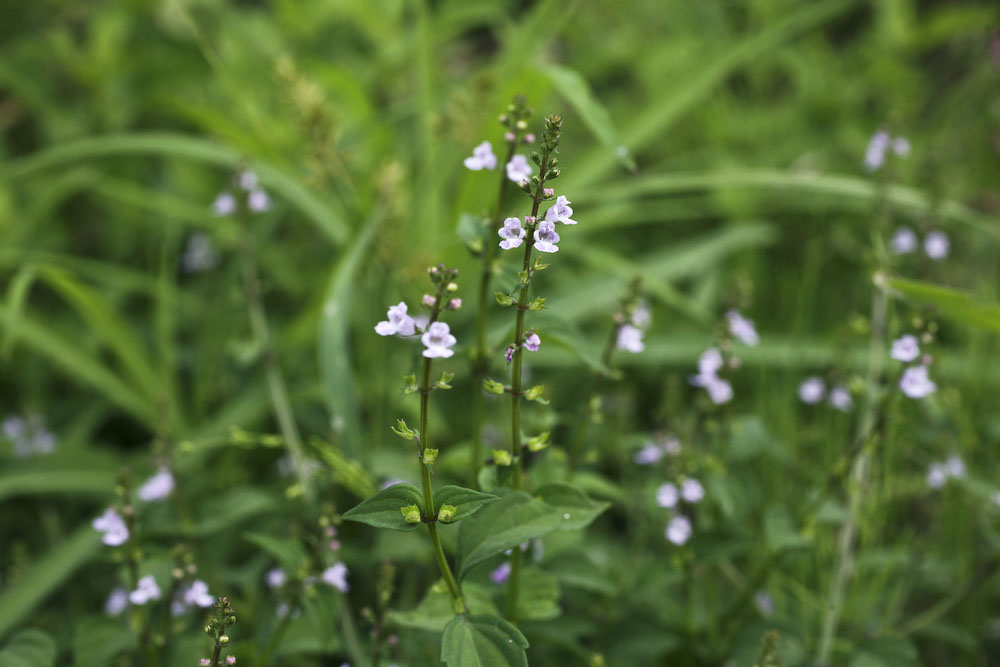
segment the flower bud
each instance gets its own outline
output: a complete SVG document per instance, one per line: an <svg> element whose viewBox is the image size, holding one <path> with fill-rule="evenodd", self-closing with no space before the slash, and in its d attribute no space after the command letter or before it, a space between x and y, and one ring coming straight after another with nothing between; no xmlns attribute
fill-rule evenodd
<svg viewBox="0 0 1000 667"><path fill-rule="evenodd" d="M446 306L448 310L457 310L461 308L462 304L462 298L453 298L448 302Z"/></svg>
<svg viewBox="0 0 1000 667"><path fill-rule="evenodd" d="M506 450L498 450L494 449L492 451L495 462L497 466L508 466L512 465L512 458L510 453Z"/></svg>
<svg viewBox="0 0 1000 667"><path fill-rule="evenodd" d="M516 129L522 131L526 130L528 126L526 121L522 120L518 120L515 125Z"/></svg>
<svg viewBox="0 0 1000 667"><path fill-rule="evenodd" d="M553 197L554 195L554 188L544 188L543 191L543 195L546 197Z"/></svg>
<svg viewBox="0 0 1000 667"><path fill-rule="evenodd" d="M458 286L457 283L453 282L449 282L446 287L446 291L450 292L454 292L458 290Z"/></svg>
<svg viewBox="0 0 1000 667"><path fill-rule="evenodd" d="M482 383L483 389L489 393L499 395L503 394L505 389L503 384L489 378L485 378Z"/></svg>
<svg viewBox="0 0 1000 667"><path fill-rule="evenodd" d="M501 114L498 119L500 123L505 125L507 124L509 119L507 115L505 114Z"/></svg>
<svg viewBox="0 0 1000 667"><path fill-rule="evenodd" d="M530 144L534 142L536 137L533 133L529 133L524 136L523 140L525 144Z"/></svg>
<svg viewBox="0 0 1000 667"><path fill-rule="evenodd" d="M224 646L228 645L229 641L229 639L228 635L221 635L218 639L218 641L220 645Z"/></svg>
<svg viewBox="0 0 1000 667"><path fill-rule="evenodd" d="M504 135L504 138L508 143L513 142L516 140L516 135L512 132L507 131Z"/></svg>
<svg viewBox="0 0 1000 667"><path fill-rule="evenodd" d="M435 297L429 294L424 294L422 298L422 302L424 306L431 308L435 305L436 301Z"/></svg>
<svg viewBox="0 0 1000 667"><path fill-rule="evenodd" d="M526 217L525 215L525 224L528 225L534 225L537 219L536 217L531 215L527 215Z"/></svg>
<svg viewBox="0 0 1000 667"><path fill-rule="evenodd" d="M399 508L404 519L407 523L415 524L421 522L420 511L416 504Z"/></svg>

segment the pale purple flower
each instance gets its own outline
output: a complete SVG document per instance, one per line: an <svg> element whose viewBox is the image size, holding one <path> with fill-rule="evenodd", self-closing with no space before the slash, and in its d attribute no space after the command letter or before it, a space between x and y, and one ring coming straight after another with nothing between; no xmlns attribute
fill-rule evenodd
<svg viewBox="0 0 1000 667"><path fill-rule="evenodd" d="M528 350L533 352L538 351L541 342L539 337L537 333L533 332L526 336L523 343L524 348Z"/></svg>
<svg viewBox="0 0 1000 667"><path fill-rule="evenodd" d="M271 205L271 201L269 196L264 190L255 190L250 192L247 199L247 204L250 211L257 212L264 212L270 209Z"/></svg>
<svg viewBox="0 0 1000 667"><path fill-rule="evenodd" d="M700 482L694 479L687 479L682 483L681 490L681 496L686 502L693 503L700 502L704 497L704 489Z"/></svg>
<svg viewBox="0 0 1000 667"><path fill-rule="evenodd" d="M698 365L699 371L697 375L690 377L690 384L704 388L708 394L711 401L718 405L728 402L733 396L732 386L729 382L720 378L717 374L723 365L723 358L721 352L716 348L710 348L700 355Z"/></svg>
<svg viewBox="0 0 1000 667"><path fill-rule="evenodd" d="M570 202L565 195L559 195L554 205L548 209L545 215L545 220L551 222L561 222L567 225L576 225L577 221L570 219L573 214L573 209L569 206Z"/></svg>
<svg viewBox="0 0 1000 667"><path fill-rule="evenodd" d="M775 608L774 602L770 595L762 591L755 594L755 604L759 611L766 617L773 615Z"/></svg>
<svg viewBox="0 0 1000 667"><path fill-rule="evenodd" d="M102 533L102 542L109 546L119 546L125 543L129 537L129 531L125 522L115 509L109 507L103 515L93 520L92 525L96 530Z"/></svg>
<svg viewBox="0 0 1000 667"><path fill-rule="evenodd" d="M921 365L908 368L902 374L899 385L904 394L913 399L920 399L936 391L936 384L928 378L928 367Z"/></svg>
<svg viewBox="0 0 1000 667"><path fill-rule="evenodd" d="M227 665L231 666L236 664L236 657L231 655L226 657L225 661Z"/></svg>
<svg viewBox="0 0 1000 667"><path fill-rule="evenodd" d="M11 415L4 420L2 428L5 437L11 441L14 446L14 455L19 458L27 458L37 454L48 454L54 452L56 439L54 435L47 429L43 420L39 415L32 415L25 418Z"/></svg>
<svg viewBox="0 0 1000 667"><path fill-rule="evenodd" d="M162 468L137 489L137 496L142 500L148 502L162 500L170 496L175 487L175 479L171 472L166 468Z"/></svg>
<svg viewBox="0 0 1000 667"><path fill-rule="evenodd" d="M944 465L937 463L932 463L928 468L926 479L928 486L933 489L938 489L944 486L948 478L948 473Z"/></svg>
<svg viewBox="0 0 1000 667"><path fill-rule="evenodd" d="M916 359L920 354L918 339L914 335L906 334L893 341L890 352L891 358L903 362L910 362Z"/></svg>
<svg viewBox="0 0 1000 667"><path fill-rule="evenodd" d="M798 391L799 399L803 402L812 405L820 402L824 398L826 391L824 382L820 377L812 376L804 380L800 385Z"/></svg>
<svg viewBox="0 0 1000 667"><path fill-rule="evenodd" d="M511 571L511 566L509 562L504 562L491 572L490 577L493 582L498 585L504 584L509 578Z"/></svg>
<svg viewBox="0 0 1000 667"><path fill-rule="evenodd" d="M950 245L948 237L944 232L938 231L932 231L927 234L924 240L924 250L927 256L933 260L938 261L945 259L949 255Z"/></svg>
<svg viewBox="0 0 1000 667"><path fill-rule="evenodd" d="M671 456L675 456L679 454L681 450L681 443L676 437L670 436L664 441L662 446L665 452Z"/></svg>
<svg viewBox="0 0 1000 667"><path fill-rule="evenodd" d="M637 327L630 324L623 324L618 330L616 345L617 349L624 350L633 353L641 353L644 349L644 343L642 339L644 334L642 330Z"/></svg>
<svg viewBox="0 0 1000 667"><path fill-rule="evenodd" d="M917 249L919 241L915 232L908 227L902 226L896 229L889 244L891 252L899 255L912 253Z"/></svg>
<svg viewBox="0 0 1000 667"><path fill-rule="evenodd" d="M208 591L208 585L203 581L199 580L195 580L184 591L182 595L183 602L187 607L196 606L204 608L210 607L215 603L215 599Z"/></svg>
<svg viewBox="0 0 1000 667"><path fill-rule="evenodd" d="M631 323L632 325L641 329L646 329L651 323L652 314L649 305L644 301L643 301L636 304L631 315Z"/></svg>
<svg viewBox="0 0 1000 667"><path fill-rule="evenodd" d="M194 234L189 238L181 260L182 269L188 273L195 273L209 270L215 267L218 261L218 257L214 249L211 239L206 234Z"/></svg>
<svg viewBox="0 0 1000 667"><path fill-rule="evenodd" d="M865 167L870 171L876 171L884 164L886 151L889 147L890 143L890 137L888 133L880 130L873 135L866 150L864 161Z"/></svg>
<svg viewBox="0 0 1000 667"><path fill-rule="evenodd" d="M498 234L503 240L498 245L505 250L515 249L521 245L526 234L522 226L519 218L513 217L509 217L504 220L504 225L498 230Z"/></svg>
<svg viewBox="0 0 1000 667"><path fill-rule="evenodd" d="M343 593L349 592L349 585L346 578L348 573L348 569L344 563L338 563L325 569L321 576L322 580L327 584Z"/></svg>
<svg viewBox="0 0 1000 667"><path fill-rule="evenodd" d="M450 329L448 324L443 322L435 322L430 324L428 330L421 336L421 340L426 348L423 352L423 356L427 358L448 358L453 356L454 352L451 348L455 345L457 341L455 337L450 334Z"/></svg>
<svg viewBox="0 0 1000 667"><path fill-rule="evenodd" d="M842 385L836 385L829 391L828 400L832 407L842 412L850 412L853 407L853 401L850 393L846 387Z"/></svg>
<svg viewBox="0 0 1000 667"><path fill-rule="evenodd" d="M490 141L484 141L474 148L472 157L465 158L463 163L465 167L471 170L480 170L484 169L491 170L495 169L498 161L496 155L493 153Z"/></svg>
<svg viewBox="0 0 1000 667"><path fill-rule="evenodd" d="M699 375L714 375L723 367L723 358L721 353L718 348L708 348L699 358L698 367Z"/></svg>
<svg viewBox="0 0 1000 667"><path fill-rule="evenodd" d="M430 322L430 316L427 314L422 314L414 316L413 320L415 326L418 331L425 331Z"/></svg>
<svg viewBox="0 0 1000 667"><path fill-rule="evenodd" d="M673 483L669 483L663 484L657 489L656 500L658 506L665 508L672 508L677 505L679 498L679 493L677 488Z"/></svg>
<svg viewBox="0 0 1000 667"><path fill-rule="evenodd" d="M711 401L717 405L720 405L729 402L733 397L734 393L731 384L727 381L717 377L710 377L705 385L703 385L707 392Z"/></svg>
<svg viewBox="0 0 1000 667"><path fill-rule="evenodd" d="M515 354L518 348L512 344L505 349L505 359L507 363L512 363Z"/></svg>
<svg viewBox="0 0 1000 667"><path fill-rule="evenodd" d="M726 313L731 334L743 343L749 346L755 346L759 344L760 340L758 335L755 329L753 321L745 318L737 310L731 310Z"/></svg>
<svg viewBox="0 0 1000 667"><path fill-rule="evenodd" d="M558 247L554 244L560 241L560 235L555 231L555 226L553 222L547 221L541 221L535 231L534 236L535 241L534 248L541 252L554 253L558 251Z"/></svg>
<svg viewBox="0 0 1000 667"><path fill-rule="evenodd" d="M399 334L409 336L415 334L415 322L413 318L407 314L408 308L404 301L388 309L387 316L388 320L379 322L375 327L376 333L383 336Z"/></svg>
<svg viewBox="0 0 1000 667"><path fill-rule="evenodd" d="M118 616L125 610L128 604L128 592L123 588L119 587L112 590L105 604L104 609L105 613L110 616Z"/></svg>
<svg viewBox="0 0 1000 667"><path fill-rule="evenodd" d="M236 198L230 193L224 191L217 196L212 205L213 211L217 217L221 217L231 215L236 211Z"/></svg>
<svg viewBox="0 0 1000 667"><path fill-rule="evenodd" d="M952 455L944 462L944 466L949 476L956 477L963 477L966 472L966 467L963 460L957 455Z"/></svg>
<svg viewBox="0 0 1000 667"><path fill-rule="evenodd" d="M238 175L238 184L241 189L250 192L256 190L259 182L256 173L250 170L245 170Z"/></svg>
<svg viewBox="0 0 1000 667"><path fill-rule="evenodd" d="M640 465L651 465L660 461L664 455L664 450L653 443L647 443L634 455L633 460Z"/></svg>
<svg viewBox="0 0 1000 667"><path fill-rule="evenodd" d="M143 605L150 601L160 600L161 595L161 591L152 575L147 575L139 579L137 589L129 593L129 600L136 605Z"/></svg>
<svg viewBox="0 0 1000 667"><path fill-rule="evenodd" d="M284 585L287 579L285 571L281 568L273 568L267 572L265 578L267 585L271 588L279 588Z"/></svg>
<svg viewBox="0 0 1000 667"><path fill-rule="evenodd" d="M690 521L687 517L681 516L676 516L669 521L666 527L665 534L666 539L678 546L684 545L689 539L692 533L692 526Z"/></svg>
<svg viewBox="0 0 1000 667"><path fill-rule="evenodd" d="M892 150L897 156L904 157L908 155L911 151L911 143L904 137L895 137L892 142Z"/></svg>
<svg viewBox="0 0 1000 667"><path fill-rule="evenodd" d="M506 166L506 171L508 179L516 183L520 183L527 180L531 176L533 171L524 155L516 154L511 159Z"/></svg>

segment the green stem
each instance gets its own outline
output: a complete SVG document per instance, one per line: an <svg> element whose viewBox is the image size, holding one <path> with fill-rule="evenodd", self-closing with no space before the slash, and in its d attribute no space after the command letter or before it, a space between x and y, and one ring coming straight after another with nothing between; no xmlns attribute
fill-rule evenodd
<svg viewBox="0 0 1000 667"><path fill-rule="evenodd" d="M222 646L220 639L225 631L225 625L220 624L215 640L214 650L212 660L212 667L219 667L220 663L219 662L221 655Z"/></svg>
<svg viewBox="0 0 1000 667"><path fill-rule="evenodd" d="M581 417L571 445L568 475L570 479L581 463L585 437L593 421L594 413L593 402L603 385L603 381L606 377L603 373L599 373L592 379L591 388L584 403L583 413ZM604 367L609 368L617 337L621 325L616 321L611 328L601 355L601 362Z"/></svg>
<svg viewBox="0 0 1000 667"><path fill-rule="evenodd" d="M476 324L476 349L473 364L472 380L474 389L473 426L473 449L470 465L469 486L478 489L478 474L482 464L482 426L485 408L485 398L480 386L488 373L490 352L487 348L486 339L492 270L492 265L496 245L495 238L500 225L504 199L509 180L504 167L511 159L514 153L516 141L509 141L506 159L500 165L500 180L496 209L481 254L481 265Z"/></svg>
<svg viewBox="0 0 1000 667"><path fill-rule="evenodd" d="M464 613L466 607L461 590L446 559L436 528L436 517L429 466L424 462L424 454L429 445L428 428L429 397L432 390L430 381L431 359L425 357L420 388L420 414L419 447L421 475L421 481L425 510L427 514L424 518L432 541L436 560L449 591L455 613ZM440 283L428 326L436 321L440 313L443 297L444 285Z"/></svg>

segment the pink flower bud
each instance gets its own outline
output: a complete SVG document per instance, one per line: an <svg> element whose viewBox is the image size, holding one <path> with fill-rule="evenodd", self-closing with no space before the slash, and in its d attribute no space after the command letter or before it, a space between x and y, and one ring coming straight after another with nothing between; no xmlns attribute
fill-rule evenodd
<svg viewBox="0 0 1000 667"><path fill-rule="evenodd" d="M536 137L533 133L529 133L524 136L523 140L525 144L530 144L534 142Z"/></svg>
<svg viewBox="0 0 1000 667"><path fill-rule="evenodd" d="M512 363L514 355L517 349L515 345L509 345L505 351L505 358L508 363Z"/></svg>
<svg viewBox="0 0 1000 667"><path fill-rule="evenodd" d="M453 298L448 302L447 307L450 310L458 310L462 305L462 298Z"/></svg>
<svg viewBox="0 0 1000 667"><path fill-rule="evenodd" d="M331 540L328 546L331 551L335 551L339 550L341 546L341 542L338 540Z"/></svg>
<svg viewBox="0 0 1000 667"><path fill-rule="evenodd" d="M543 193L545 197L550 197L554 196L554 188L543 188Z"/></svg>
<svg viewBox="0 0 1000 667"><path fill-rule="evenodd" d="M512 132L507 131L504 135L504 138L508 143L513 142L516 140L516 135Z"/></svg>
<svg viewBox="0 0 1000 667"><path fill-rule="evenodd" d="M436 298L429 294L425 294L422 298L422 304L428 307L433 307L436 302Z"/></svg>
<svg viewBox="0 0 1000 667"><path fill-rule="evenodd" d="M535 216L527 215L529 216L525 216L525 224L530 225L535 223L536 222L536 218Z"/></svg>

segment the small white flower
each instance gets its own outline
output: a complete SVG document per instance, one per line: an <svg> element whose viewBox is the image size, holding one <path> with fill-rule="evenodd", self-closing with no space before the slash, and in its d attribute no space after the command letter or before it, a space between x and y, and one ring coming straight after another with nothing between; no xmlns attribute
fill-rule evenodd
<svg viewBox="0 0 1000 667"><path fill-rule="evenodd" d="M97 531L103 533L102 542L109 546L119 546L125 543L129 537L129 531L126 524L120 515L112 508L108 508L103 515L93 520L92 525Z"/></svg>
<svg viewBox="0 0 1000 667"><path fill-rule="evenodd" d="M696 503L702 500L704 496L704 488L696 479L687 479L682 483L681 492L681 497L687 502L692 503Z"/></svg>
<svg viewBox="0 0 1000 667"><path fill-rule="evenodd" d="M926 479L928 486L933 489L938 489L944 486L947 481L948 477L947 471L943 465L939 463L932 463L928 468Z"/></svg>
<svg viewBox="0 0 1000 667"><path fill-rule="evenodd" d="M630 324L624 324L619 328L618 332L616 345L617 349L624 350L633 353L639 353L644 350L643 335L643 331L637 327Z"/></svg>
<svg viewBox="0 0 1000 667"><path fill-rule="evenodd" d="M321 577L324 582L334 588L344 593L350 589L347 579L348 569L344 563L338 563L325 569L322 574Z"/></svg>
<svg viewBox="0 0 1000 667"><path fill-rule="evenodd" d="M455 337L450 334L450 329L448 324L443 322L435 322L430 324L428 330L421 336L421 340L426 348L423 352L423 356L427 358L448 358L454 355L454 350L450 349L455 345L457 341Z"/></svg>
<svg viewBox="0 0 1000 667"><path fill-rule="evenodd" d="M700 355L698 365L699 375L714 375L723 367L723 358L721 353L718 348L710 348Z"/></svg>
<svg viewBox="0 0 1000 667"><path fill-rule="evenodd" d="M287 579L285 571L280 568L273 568L268 571L265 578L269 588L279 588L284 585Z"/></svg>
<svg viewBox="0 0 1000 667"><path fill-rule="evenodd" d="M388 320L379 322L375 327L376 333L383 336L399 334L409 336L415 333L415 320L407 314L407 306L404 301L388 309L387 316Z"/></svg>
<svg viewBox="0 0 1000 667"><path fill-rule="evenodd" d="M14 447L14 455L18 458L26 458L39 454L48 454L54 451L56 438L46 427L43 419L38 415L32 415L25 418L14 416L8 416L3 423L3 432L5 437L11 441Z"/></svg>
<svg viewBox="0 0 1000 667"><path fill-rule="evenodd" d="M815 404L821 401L825 395L825 384L821 378L813 376L808 378L801 383L798 390L798 395L801 401L808 404Z"/></svg>
<svg viewBox="0 0 1000 667"><path fill-rule="evenodd" d="M506 171L508 179L516 183L520 183L527 180L531 176L533 171L524 155L516 154L511 159L506 166Z"/></svg>
<svg viewBox="0 0 1000 667"><path fill-rule="evenodd" d="M254 190L249 193L247 200L247 205L250 211L257 212L264 212L270 209L271 205L271 200L268 194L262 190Z"/></svg>
<svg viewBox="0 0 1000 667"><path fill-rule="evenodd" d="M258 185L258 178L254 171L246 170L239 174L238 179L238 184L240 188L248 192L256 190Z"/></svg>
<svg viewBox="0 0 1000 667"><path fill-rule="evenodd" d="M897 156L904 157L908 155L911 151L911 143L904 137L896 137L892 142L892 150Z"/></svg>
<svg viewBox="0 0 1000 667"><path fill-rule="evenodd" d="M631 323L632 325L641 329L646 329L651 323L652 314L648 303L644 301L637 303L631 315Z"/></svg>
<svg viewBox="0 0 1000 667"><path fill-rule="evenodd" d="M504 225L498 230L498 234L503 240L498 245L505 250L515 249L521 245L526 234L522 226L519 218L513 217L509 217L504 220Z"/></svg>
<svg viewBox="0 0 1000 667"><path fill-rule="evenodd" d="M888 133L884 131L878 131L872 137L865 152L864 165L870 171L875 171L883 165L885 160L885 153L890 144L890 137Z"/></svg>
<svg viewBox="0 0 1000 667"><path fill-rule="evenodd" d="M944 232L938 231L932 231L927 234L924 240L924 250L927 256L933 260L938 261L945 259L949 255L950 245L948 237Z"/></svg>
<svg viewBox="0 0 1000 667"><path fill-rule="evenodd" d="M676 516L670 520L666 527L665 536L669 541L680 547L688 541L692 533L692 528L690 520L686 517L682 516Z"/></svg>
<svg viewBox="0 0 1000 667"><path fill-rule="evenodd" d="M118 616L125 610L128 604L128 592L123 588L119 587L112 590L105 604L104 609L105 613L110 616Z"/></svg>
<svg viewBox="0 0 1000 667"><path fill-rule="evenodd" d="M920 399L935 392L937 387L935 383L928 378L928 370L926 366L921 365L908 368L902 374L899 385L904 394L913 399Z"/></svg>
<svg viewBox="0 0 1000 667"><path fill-rule="evenodd" d="M150 601L160 600L161 592L152 574L143 577L139 580L137 589L129 593L129 600L136 605L143 605Z"/></svg>
<svg viewBox="0 0 1000 667"><path fill-rule="evenodd" d="M727 381L717 377L713 377L704 387L708 393L710 400L717 405L720 405L729 402L733 397L734 393L731 384Z"/></svg>
<svg viewBox="0 0 1000 667"><path fill-rule="evenodd" d="M651 465L660 461L664 455L664 450L652 443L647 443L634 455L633 460L640 465Z"/></svg>
<svg viewBox="0 0 1000 667"><path fill-rule="evenodd" d="M555 230L555 224L549 221L541 221L538 225L533 235L535 240L534 248L541 252L554 253L558 251L558 246L554 244L559 242L560 236Z"/></svg>
<svg viewBox="0 0 1000 667"><path fill-rule="evenodd" d="M539 350L541 342L539 335L534 332L532 332L525 337L523 344L524 348L529 351L535 352Z"/></svg>
<svg viewBox="0 0 1000 667"><path fill-rule="evenodd" d="M679 498L679 493L677 487L671 483L666 483L658 487L656 497L657 505L664 508L672 508L677 505Z"/></svg>
<svg viewBox="0 0 1000 667"><path fill-rule="evenodd" d="M903 226L896 229L892 238L889 244L891 252L899 255L912 253L918 248L918 239L916 233L908 227Z"/></svg>
<svg viewBox="0 0 1000 667"><path fill-rule="evenodd" d="M162 500L170 496L175 487L175 480L171 472L167 468L162 468L137 489L137 496L142 500L148 502Z"/></svg>
<svg viewBox="0 0 1000 667"><path fill-rule="evenodd" d="M182 597L184 604L190 607L195 606L205 608L210 607L215 603L215 599L208 591L208 586L204 581L198 580L194 580L189 587L184 590Z"/></svg>
<svg viewBox="0 0 1000 667"><path fill-rule="evenodd" d="M920 354L919 343L917 337L907 334L893 341L890 352L891 358L903 362L910 362L916 359Z"/></svg>
<svg viewBox="0 0 1000 667"><path fill-rule="evenodd" d="M853 407L853 401L850 392L842 385L835 385L830 391L828 397L829 403L836 409L842 412L850 412Z"/></svg>
<svg viewBox="0 0 1000 667"><path fill-rule="evenodd" d="M236 201L234 196L228 192L222 192L217 196L212 205L214 213L217 217L221 217L231 215L236 211Z"/></svg>
<svg viewBox="0 0 1000 667"><path fill-rule="evenodd" d="M567 225L577 225L576 221L572 220L573 210L569 205L571 202L563 195L559 195L554 205L548 209L545 215L545 220L552 222L561 222Z"/></svg>
<svg viewBox="0 0 1000 667"><path fill-rule="evenodd" d="M957 455L951 455L944 463L944 467L949 476L956 477L964 477L966 471L966 467L963 460Z"/></svg>
<svg viewBox="0 0 1000 667"><path fill-rule="evenodd" d="M760 340L758 335L755 329L753 321L745 318L736 310L729 310L726 315L729 324L729 328L732 335L748 346L755 346L759 344Z"/></svg>
<svg viewBox="0 0 1000 667"><path fill-rule="evenodd" d="M491 170L496 168L498 160L492 150L490 141L484 141L475 147L472 156L465 159L463 163L466 168L476 171L484 169Z"/></svg>

